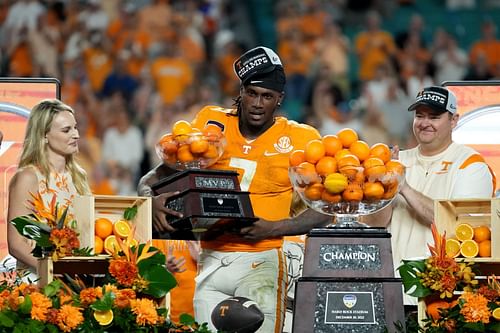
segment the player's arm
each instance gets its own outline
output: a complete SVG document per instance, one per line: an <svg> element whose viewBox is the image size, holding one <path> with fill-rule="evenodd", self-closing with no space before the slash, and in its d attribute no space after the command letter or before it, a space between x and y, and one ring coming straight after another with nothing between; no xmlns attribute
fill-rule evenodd
<svg viewBox="0 0 500 333"><path fill-rule="evenodd" d="M260 240L268 238L285 236L300 235L307 233L314 228L323 227L331 223L331 216L320 213L312 209L307 209L298 215L292 218L272 222L263 220L259 220L250 226L241 229L240 232L244 238L252 240Z"/></svg>
<svg viewBox="0 0 500 333"><path fill-rule="evenodd" d="M162 163L150 171L140 179L137 190L139 195L152 197L152 205L153 225L155 229L160 232L172 232L176 230L167 222L167 215L182 217L182 213L165 207L167 200L171 197L180 193L179 191L162 193L157 195L156 196L151 186L162 179L177 172Z"/></svg>

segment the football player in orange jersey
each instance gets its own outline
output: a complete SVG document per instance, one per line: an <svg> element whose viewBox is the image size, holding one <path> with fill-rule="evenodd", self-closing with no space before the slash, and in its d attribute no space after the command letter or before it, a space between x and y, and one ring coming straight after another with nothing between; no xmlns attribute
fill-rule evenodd
<svg viewBox="0 0 500 333"><path fill-rule="evenodd" d="M263 47L257 47L244 53L234 64L234 70L240 81L240 94L235 101L235 108L228 109L209 105L200 111L192 122L194 127L201 128L210 123L221 127L226 139L227 145L223 155L211 168L237 171L241 189L249 192L254 214L263 221L271 222L287 219L289 215L293 190L288 176L289 154L296 149L304 149L307 142L320 138L318 131L310 126L298 123L275 115L284 97L285 73L279 57L273 50ZM285 261L282 250L283 237L264 238L258 241L245 239L246 234L223 234L216 239L201 242L202 250L199 259L194 301L196 321L207 322L212 330L211 315L212 309L221 301L232 296L241 296L254 300L265 315L264 323L258 331L262 333L281 332L285 310L286 280ZM309 231L313 225L328 224L331 218L309 209L289 222L294 225L293 234ZM139 193L151 193L151 185L169 174L168 167L161 164L142 178L139 187ZM174 231L166 220L154 222L166 231ZM165 204L165 197L154 197L160 207Z"/></svg>

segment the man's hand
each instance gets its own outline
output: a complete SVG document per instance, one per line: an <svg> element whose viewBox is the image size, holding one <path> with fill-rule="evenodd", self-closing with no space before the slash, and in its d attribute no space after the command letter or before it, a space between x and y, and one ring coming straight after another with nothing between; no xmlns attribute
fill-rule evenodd
<svg viewBox="0 0 500 333"><path fill-rule="evenodd" d="M273 237L273 233L277 227L280 222L270 222L263 220L259 220L255 222L250 226L246 227L240 229L240 235L244 238L249 240L253 240L257 241Z"/></svg>
<svg viewBox="0 0 500 333"><path fill-rule="evenodd" d="M177 191L175 192L168 192L157 195L152 197L153 219L153 227L159 232L174 232L176 229L169 224L167 220L167 216L171 216L179 218L183 217L183 213L164 207L169 198L179 194L181 192Z"/></svg>
<svg viewBox="0 0 500 333"><path fill-rule="evenodd" d="M173 273L181 273L185 271L186 271L185 265L186 261L184 257L182 256L178 258L176 258L172 255L168 255L166 261L166 266L167 270Z"/></svg>

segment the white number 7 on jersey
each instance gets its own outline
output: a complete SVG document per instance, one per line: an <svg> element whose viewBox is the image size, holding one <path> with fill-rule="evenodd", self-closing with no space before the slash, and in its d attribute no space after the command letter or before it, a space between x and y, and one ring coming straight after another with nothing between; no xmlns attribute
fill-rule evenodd
<svg viewBox="0 0 500 333"><path fill-rule="evenodd" d="M230 167L241 169L243 170L243 172L240 183L240 187L242 191L248 191L256 171L257 166L257 162L255 161L239 158L231 157L229 164Z"/></svg>

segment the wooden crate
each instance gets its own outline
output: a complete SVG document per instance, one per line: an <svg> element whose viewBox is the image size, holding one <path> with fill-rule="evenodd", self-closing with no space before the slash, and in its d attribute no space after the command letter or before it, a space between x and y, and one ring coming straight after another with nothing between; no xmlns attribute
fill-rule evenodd
<svg viewBox="0 0 500 333"><path fill-rule="evenodd" d="M124 210L137 204L138 212L134 219L129 222L136 226L135 238L141 243L145 242L152 239L152 202L150 197L120 196L97 195L93 196L79 196L75 198L73 202L80 242L80 247L87 247L94 248L94 223L97 218L107 218L114 222L122 218Z"/></svg>
<svg viewBox="0 0 500 333"><path fill-rule="evenodd" d="M109 260L109 256L78 257L72 256L61 258L55 263L50 257L39 259L38 264L38 271L39 279L37 283L39 287L43 287L53 281L55 275L67 274L72 277L85 274L98 274L103 275L108 272Z"/></svg>
<svg viewBox="0 0 500 333"><path fill-rule="evenodd" d="M434 205L435 212L434 217L435 223L437 228L440 233L446 232L446 238L455 237L455 227L461 223L467 223L474 227L485 225L491 228L491 237L492 257L474 258L470 260L477 262L488 262L500 260L500 239L495 236L500 234L500 198L493 198L491 199L472 199L450 200L435 200Z"/></svg>

